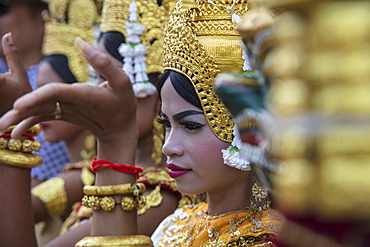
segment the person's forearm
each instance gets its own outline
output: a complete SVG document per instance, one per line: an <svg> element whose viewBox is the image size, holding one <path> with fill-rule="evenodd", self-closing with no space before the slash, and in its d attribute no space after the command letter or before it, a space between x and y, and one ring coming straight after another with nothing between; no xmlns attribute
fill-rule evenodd
<svg viewBox="0 0 370 247"><path fill-rule="evenodd" d="M128 211L123 211L121 207L117 206L111 211L107 212L103 210L99 210L95 211L92 221L92 227L91 236L111 236L134 235L138 233L137 218L137 214L136 210ZM132 132L116 142L104 143L98 143L98 159L103 159L113 163L134 165L135 154L137 143L137 133L134 129ZM136 179L135 175L122 173L109 168L101 168L97 170L95 185L99 186L130 183L135 183ZM122 195L114 196L117 203L122 199Z"/></svg>
<svg viewBox="0 0 370 247"><path fill-rule="evenodd" d="M36 239L34 233L34 224L31 200L30 191L30 169L24 168L19 168L0 164L0 230L0 246L10 246L15 247L20 246L26 246L30 247L37 246Z"/></svg>

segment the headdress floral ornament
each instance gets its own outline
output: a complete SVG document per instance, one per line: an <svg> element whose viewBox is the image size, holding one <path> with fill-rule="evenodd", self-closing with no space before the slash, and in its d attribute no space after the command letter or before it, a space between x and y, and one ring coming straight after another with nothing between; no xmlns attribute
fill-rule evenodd
<svg viewBox="0 0 370 247"><path fill-rule="evenodd" d="M251 163L241 155L240 151L243 146L243 144L239 136L238 130L236 125L235 124L233 133L234 135L234 139L231 145L227 149L223 149L222 151L224 162L227 165L243 171L250 171L251 169Z"/></svg>
<svg viewBox="0 0 370 247"><path fill-rule="evenodd" d="M43 46L43 54L47 56L56 54L65 55L68 59L68 64L71 71L79 82L86 82L89 78L88 64L85 58L83 57L81 49L75 44L75 38L80 37L91 44L94 32L93 27L97 17L96 6L93 0L50 0L49 5L49 20L46 24L44 41Z"/></svg>
<svg viewBox="0 0 370 247"><path fill-rule="evenodd" d="M123 63L124 61L123 70L125 71L133 85L133 89L136 97L140 98L144 98L155 93L156 89L153 84L150 83L146 71L146 61L147 47L142 44L139 36L143 34L146 28L145 26L137 22L138 21L137 14L137 5L135 0L130 3L129 10L130 12L129 17L129 21L125 23L126 27L126 43L122 44L119 48L119 52L124 58Z"/></svg>

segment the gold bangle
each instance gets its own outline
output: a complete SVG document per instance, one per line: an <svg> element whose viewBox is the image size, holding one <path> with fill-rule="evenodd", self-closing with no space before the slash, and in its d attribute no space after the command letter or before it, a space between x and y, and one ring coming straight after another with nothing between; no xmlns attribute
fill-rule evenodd
<svg viewBox="0 0 370 247"><path fill-rule="evenodd" d="M150 238L150 237L142 235L127 235L125 236L102 236L86 237L76 243L75 247L102 247L106 246L115 247L153 247L153 244Z"/></svg>
<svg viewBox="0 0 370 247"><path fill-rule="evenodd" d="M25 153L6 150L4 150L0 149L0 162L1 164L23 168L31 168L36 167L42 164L42 159L39 155L30 153Z"/></svg>
<svg viewBox="0 0 370 247"><path fill-rule="evenodd" d="M122 210L126 211L130 211L134 209L138 209L139 210L145 207L146 205L146 200L144 196L142 195L137 196L133 197L128 197L126 196L122 198L120 203L116 203L113 197L103 197L101 198L97 196L85 195L82 200L82 205L88 208L90 208L94 210L98 210L102 209L105 211L110 211L114 209L116 205L121 205Z"/></svg>
<svg viewBox="0 0 370 247"><path fill-rule="evenodd" d="M26 132L28 132L34 136L40 135L38 134L41 132L41 128L40 125L36 124L29 128ZM11 132L17 125L13 125L9 127L3 132L7 133Z"/></svg>
<svg viewBox="0 0 370 247"><path fill-rule="evenodd" d="M59 177L48 179L48 180L32 188L31 193L36 197L40 199L44 204L49 216L53 217L62 215L66 211L67 205L67 194L65 190L65 181Z"/></svg>
<svg viewBox="0 0 370 247"><path fill-rule="evenodd" d="M7 140L6 138L2 137L0 137L0 149L4 150L7 149L13 151L19 151L26 152L39 151L41 148L41 143L37 140L24 140L23 142L19 140L13 140L15 139Z"/></svg>
<svg viewBox="0 0 370 247"><path fill-rule="evenodd" d="M124 194L133 193L144 194L146 190L146 189L145 185L141 183L131 184L127 183L127 184L112 185L104 186L90 186L88 185L84 186L83 190L86 195L111 195Z"/></svg>

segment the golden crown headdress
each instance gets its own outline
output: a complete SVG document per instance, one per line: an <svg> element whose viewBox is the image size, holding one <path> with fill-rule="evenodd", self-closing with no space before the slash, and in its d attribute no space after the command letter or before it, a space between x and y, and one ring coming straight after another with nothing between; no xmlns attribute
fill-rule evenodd
<svg viewBox="0 0 370 247"><path fill-rule="evenodd" d="M71 71L79 82L84 82L89 79L88 64L86 60L83 56L80 48L74 42L76 37L80 37L91 44L93 37L93 25L96 20L97 15L96 6L93 0L51 0L49 3L49 8L50 12L49 16L50 20L46 23L43 50L44 55L53 55L58 54L65 55L68 59L68 64Z"/></svg>
<svg viewBox="0 0 370 247"><path fill-rule="evenodd" d="M230 114L214 92L213 83L215 78L221 71L239 73L243 72L243 67L242 50L240 46L240 38L238 33L235 29L236 23L232 20L247 12L247 0L220 0L214 1L198 0L196 5L188 9L183 9L181 5L181 1L178 2L174 11L170 17L165 31L164 46L164 69L173 70L185 75L192 83L197 93L210 128L219 139L226 142L232 142L233 138L233 131L234 123Z"/></svg>

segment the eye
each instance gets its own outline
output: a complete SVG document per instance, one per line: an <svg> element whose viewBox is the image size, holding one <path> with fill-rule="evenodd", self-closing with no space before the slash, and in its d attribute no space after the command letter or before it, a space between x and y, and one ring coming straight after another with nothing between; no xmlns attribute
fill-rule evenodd
<svg viewBox="0 0 370 247"><path fill-rule="evenodd" d="M202 127L206 125L205 124L195 123L197 122L186 121L182 121L180 122L179 123L179 124L185 126L186 129L190 130L194 130Z"/></svg>
<svg viewBox="0 0 370 247"><path fill-rule="evenodd" d="M171 125L169 121L165 119L156 118L156 121L161 124L165 126L166 129L171 128Z"/></svg>

